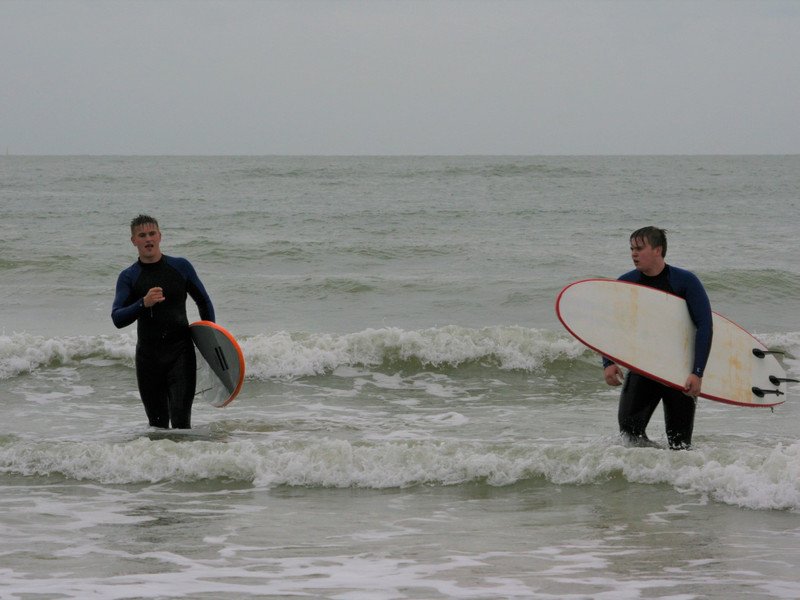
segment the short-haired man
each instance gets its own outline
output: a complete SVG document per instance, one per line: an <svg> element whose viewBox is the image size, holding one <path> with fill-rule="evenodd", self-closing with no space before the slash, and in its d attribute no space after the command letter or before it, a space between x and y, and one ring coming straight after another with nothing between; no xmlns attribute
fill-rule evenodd
<svg viewBox="0 0 800 600"><path fill-rule="evenodd" d="M635 269L622 275L619 279L659 289L684 298L696 330L692 371L687 376L683 391L675 389L633 372L628 373L620 396L618 419L621 434L627 442L637 445L650 445L645 429L659 401L663 401L666 432L670 449L685 449L691 446L697 397L701 391L702 379L712 342L712 316L709 299L702 284L692 272L666 264L665 259L667 248L666 231L651 226L635 230L630 237L630 250ZM604 357L604 378L609 385L616 386L623 384L623 374L619 366Z"/></svg>
<svg viewBox="0 0 800 600"><path fill-rule="evenodd" d="M139 215L130 222L131 241L138 251L138 261L119 273L112 310L112 321L119 329L137 321L136 371L138 387L150 425L154 427L187 429L191 427L191 414L196 382L196 358L190 334L186 306L187 296L191 296L198 308L201 320L215 321L214 309L210 298L189 260L163 255L160 248L161 234L157 220L149 215Z"/></svg>

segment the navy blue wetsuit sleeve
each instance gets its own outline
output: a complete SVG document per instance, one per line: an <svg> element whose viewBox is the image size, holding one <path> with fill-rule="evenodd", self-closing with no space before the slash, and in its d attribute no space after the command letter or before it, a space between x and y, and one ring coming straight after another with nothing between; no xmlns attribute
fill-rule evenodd
<svg viewBox="0 0 800 600"><path fill-rule="evenodd" d="M114 324L117 328L123 328L135 322L144 306L142 298L135 298L133 295L133 285L138 275L138 265L134 264L120 273L117 281L111 316Z"/></svg>
<svg viewBox="0 0 800 600"><path fill-rule="evenodd" d="M709 298L700 280L692 273L683 269L671 267L670 274L670 284L678 295L685 298L690 316L697 329L695 339L695 347L693 367L692 373L702 378L710 352L713 334L713 318Z"/></svg>
<svg viewBox="0 0 800 600"><path fill-rule="evenodd" d="M194 268L189 261L183 258L175 258L169 257L170 264L185 277L187 284L187 292L194 301L197 306L201 321L204 320L215 322L215 313L212 301L204 286L200 280Z"/></svg>

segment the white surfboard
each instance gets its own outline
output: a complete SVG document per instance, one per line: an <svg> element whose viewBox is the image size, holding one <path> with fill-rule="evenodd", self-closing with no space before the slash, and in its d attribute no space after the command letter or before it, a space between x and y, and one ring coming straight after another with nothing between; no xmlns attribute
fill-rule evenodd
<svg viewBox="0 0 800 600"><path fill-rule="evenodd" d="M633 283L614 280L592 279L572 283L561 291L556 302L556 315L569 332L585 345L618 364L676 389L681 389L692 370L695 330L684 299L660 290ZM786 397L786 373L767 347L741 327L717 313L713 313L713 337L711 350L704 374L700 396L720 402L751 407L768 407L783 403Z"/></svg>
<svg viewBox="0 0 800 600"><path fill-rule="evenodd" d="M216 407L224 407L235 399L242 387L245 371L245 363L242 351L236 340L227 330L215 323L208 321L198 321L190 325L190 332L198 354L198 366L196 392L203 400Z"/></svg>

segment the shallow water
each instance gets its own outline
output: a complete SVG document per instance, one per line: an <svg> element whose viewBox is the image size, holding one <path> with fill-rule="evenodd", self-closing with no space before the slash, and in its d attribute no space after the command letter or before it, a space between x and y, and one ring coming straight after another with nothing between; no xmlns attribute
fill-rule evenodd
<svg viewBox="0 0 800 600"><path fill-rule="evenodd" d="M0 297L4 307L0 341L0 532L0 597L5 598L493 598L797 598L800 594L794 567L800 563L800 450L796 385L777 409L747 409L700 400L692 452L623 447L616 436L616 391L603 384L598 358L570 337L554 317L555 296L564 285L584 277L614 277L630 268L626 235L643 224L660 224L670 231L668 260L700 275L715 308L787 354L783 361L790 375L800 378L800 272L793 252L800 174L799 157L476 157L334 158L312 157L0 157ZM153 212L162 222L164 252L190 258L213 297L219 321L240 338L248 373L241 397L224 409L196 405L190 432L160 432L147 428L133 373L135 330L115 331L109 317L116 275L135 259L126 224L139 211ZM665 443L660 409L651 422L649 435Z"/></svg>

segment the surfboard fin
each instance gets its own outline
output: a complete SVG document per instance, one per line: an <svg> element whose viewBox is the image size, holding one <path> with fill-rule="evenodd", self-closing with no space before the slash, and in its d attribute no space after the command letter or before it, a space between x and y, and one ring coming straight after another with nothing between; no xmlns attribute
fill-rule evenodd
<svg viewBox="0 0 800 600"><path fill-rule="evenodd" d="M770 382L774 385L779 385L783 382L787 382L800 383L800 380L787 378L779 378L773 375L770 375L769 378Z"/></svg>
<svg viewBox="0 0 800 600"><path fill-rule="evenodd" d="M770 350L763 350L759 348L753 348L752 353L758 358L764 359L767 354L778 354L783 355L786 353L782 351Z"/></svg>
<svg viewBox="0 0 800 600"><path fill-rule="evenodd" d="M754 386L752 389L753 394L762 399L765 395L772 394L779 396L784 395L784 393L779 390L766 390Z"/></svg>

